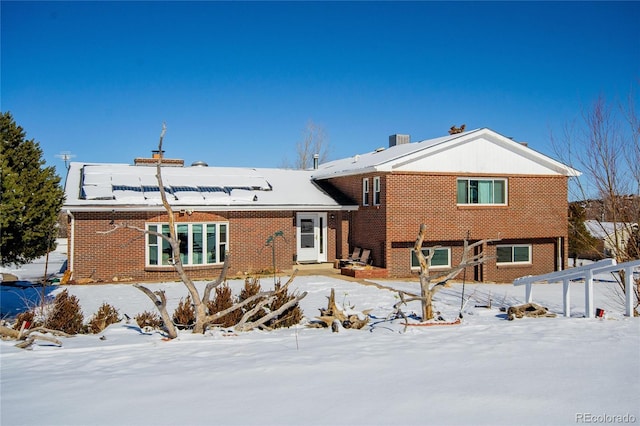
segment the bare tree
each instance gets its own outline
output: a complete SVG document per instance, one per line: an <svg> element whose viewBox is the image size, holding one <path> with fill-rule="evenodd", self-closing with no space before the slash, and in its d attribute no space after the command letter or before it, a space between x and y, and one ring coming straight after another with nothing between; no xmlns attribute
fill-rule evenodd
<svg viewBox="0 0 640 426"><path fill-rule="evenodd" d="M476 252L476 247L484 247L488 244L500 240L498 239L485 239L469 244L468 238L465 237L462 257L460 263L449 271L433 276L430 274L431 260L438 246L428 247L428 253L426 257L423 253L423 243L426 237L427 226L422 223L413 249L416 254L420 264L420 285L421 293L419 297L405 292L398 292L401 300L395 307L399 311L399 306L408 302L417 300L421 300L422 321L429 320L435 317L433 309L433 297L435 293L445 286L449 280L455 277L466 268L482 264L490 260L495 259L495 256L487 256L483 250Z"/></svg>
<svg viewBox="0 0 640 426"><path fill-rule="evenodd" d="M195 311L195 322L193 328L193 333L203 333L208 325L213 324L219 319L232 312L254 303L254 307L242 317L240 321L234 328L239 331L247 331L253 328L261 327L270 320L277 317L287 310L295 305L306 296L306 292L297 295L274 311L264 310L265 306L271 303L282 293L286 294L289 285L293 280L297 271L293 273L286 284L278 287L272 291L263 291L240 302L234 304L229 308L213 314L208 314L208 304L213 290L224 282L226 278L230 256L226 252L223 268L217 280L207 283L201 297L196 286L186 272L180 254L180 242L176 232L174 212L167 199L162 177L162 159L159 158L156 167L156 176L163 205L167 213L169 224L169 236L156 232L126 224L113 224L113 229L101 233L109 233L121 228L133 229L143 233L157 236L165 240L170 244L173 255L171 260L174 267L181 280L187 289ZM167 330L168 337L177 338L177 330L167 310L165 291L153 292L145 286L137 284L134 286L145 294L153 301L161 316ZM162 151L163 140L166 130L164 122L157 150ZM256 319L255 317L260 311L263 315ZM249 318L255 318L250 322Z"/></svg>
<svg viewBox="0 0 640 426"><path fill-rule="evenodd" d="M303 169L301 170L313 168L314 163L314 156L317 155L318 164L328 161L330 149L327 136L323 126L317 124L310 119L306 125L302 140L296 144L296 158L292 167L285 158L283 162L283 167L288 168Z"/></svg>
<svg viewBox="0 0 640 426"><path fill-rule="evenodd" d="M639 145L640 121L636 112L636 97L631 92L627 104L613 108L603 97L599 97L583 114L579 123L565 126L563 137L559 140L551 137L555 152L563 162L583 172L582 176L572 182L570 195L573 199L582 201L586 204L597 204L600 210L598 215L593 215L591 219L596 220L603 233L611 235L604 240L612 247L610 255L620 262L636 259L640 257L640 240L637 236L640 222L640 149ZM635 292L636 308L640 302L640 280L636 280ZM620 287L624 292L623 279L619 281Z"/></svg>

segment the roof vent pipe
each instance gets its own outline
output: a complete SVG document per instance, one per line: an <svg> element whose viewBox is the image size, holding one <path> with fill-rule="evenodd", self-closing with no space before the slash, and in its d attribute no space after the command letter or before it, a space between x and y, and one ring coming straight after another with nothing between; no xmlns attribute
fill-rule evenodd
<svg viewBox="0 0 640 426"><path fill-rule="evenodd" d="M389 146L390 148L397 145L406 144L410 143L410 135L404 134L395 134L389 136Z"/></svg>
<svg viewBox="0 0 640 426"><path fill-rule="evenodd" d="M313 155L313 169L316 170L318 169L319 157L319 153L318 155L317 153Z"/></svg>

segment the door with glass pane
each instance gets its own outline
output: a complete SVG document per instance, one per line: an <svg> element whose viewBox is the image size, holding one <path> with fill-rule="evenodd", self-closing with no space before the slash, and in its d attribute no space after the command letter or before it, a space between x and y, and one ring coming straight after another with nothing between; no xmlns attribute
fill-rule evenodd
<svg viewBox="0 0 640 426"><path fill-rule="evenodd" d="M322 262L327 260L326 249L326 213L297 213L297 260L300 262Z"/></svg>

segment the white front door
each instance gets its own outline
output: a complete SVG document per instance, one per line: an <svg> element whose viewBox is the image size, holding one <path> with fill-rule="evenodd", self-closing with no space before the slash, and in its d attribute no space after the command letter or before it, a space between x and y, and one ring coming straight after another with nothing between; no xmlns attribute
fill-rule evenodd
<svg viewBox="0 0 640 426"><path fill-rule="evenodd" d="M297 213L297 260L300 262L323 262L327 260L326 247L326 240L327 230L326 225L327 221L327 217L326 213Z"/></svg>

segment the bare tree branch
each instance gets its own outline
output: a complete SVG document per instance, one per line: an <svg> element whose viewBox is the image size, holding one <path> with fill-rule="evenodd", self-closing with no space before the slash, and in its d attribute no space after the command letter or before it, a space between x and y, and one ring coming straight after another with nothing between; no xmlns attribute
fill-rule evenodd
<svg viewBox="0 0 640 426"><path fill-rule="evenodd" d="M225 254L225 259L222 270L217 280L208 283L205 288L202 299L206 304L210 299L211 291L217 287L225 281L228 270L229 264L229 254L227 251Z"/></svg>
<svg viewBox="0 0 640 426"><path fill-rule="evenodd" d="M146 287L139 284L134 284L134 287L140 290L150 298L158 310L160 314L168 334L168 337L172 339L176 338L178 334L175 326L172 319L167 310L167 302L165 293L162 291L153 292Z"/></svg>

